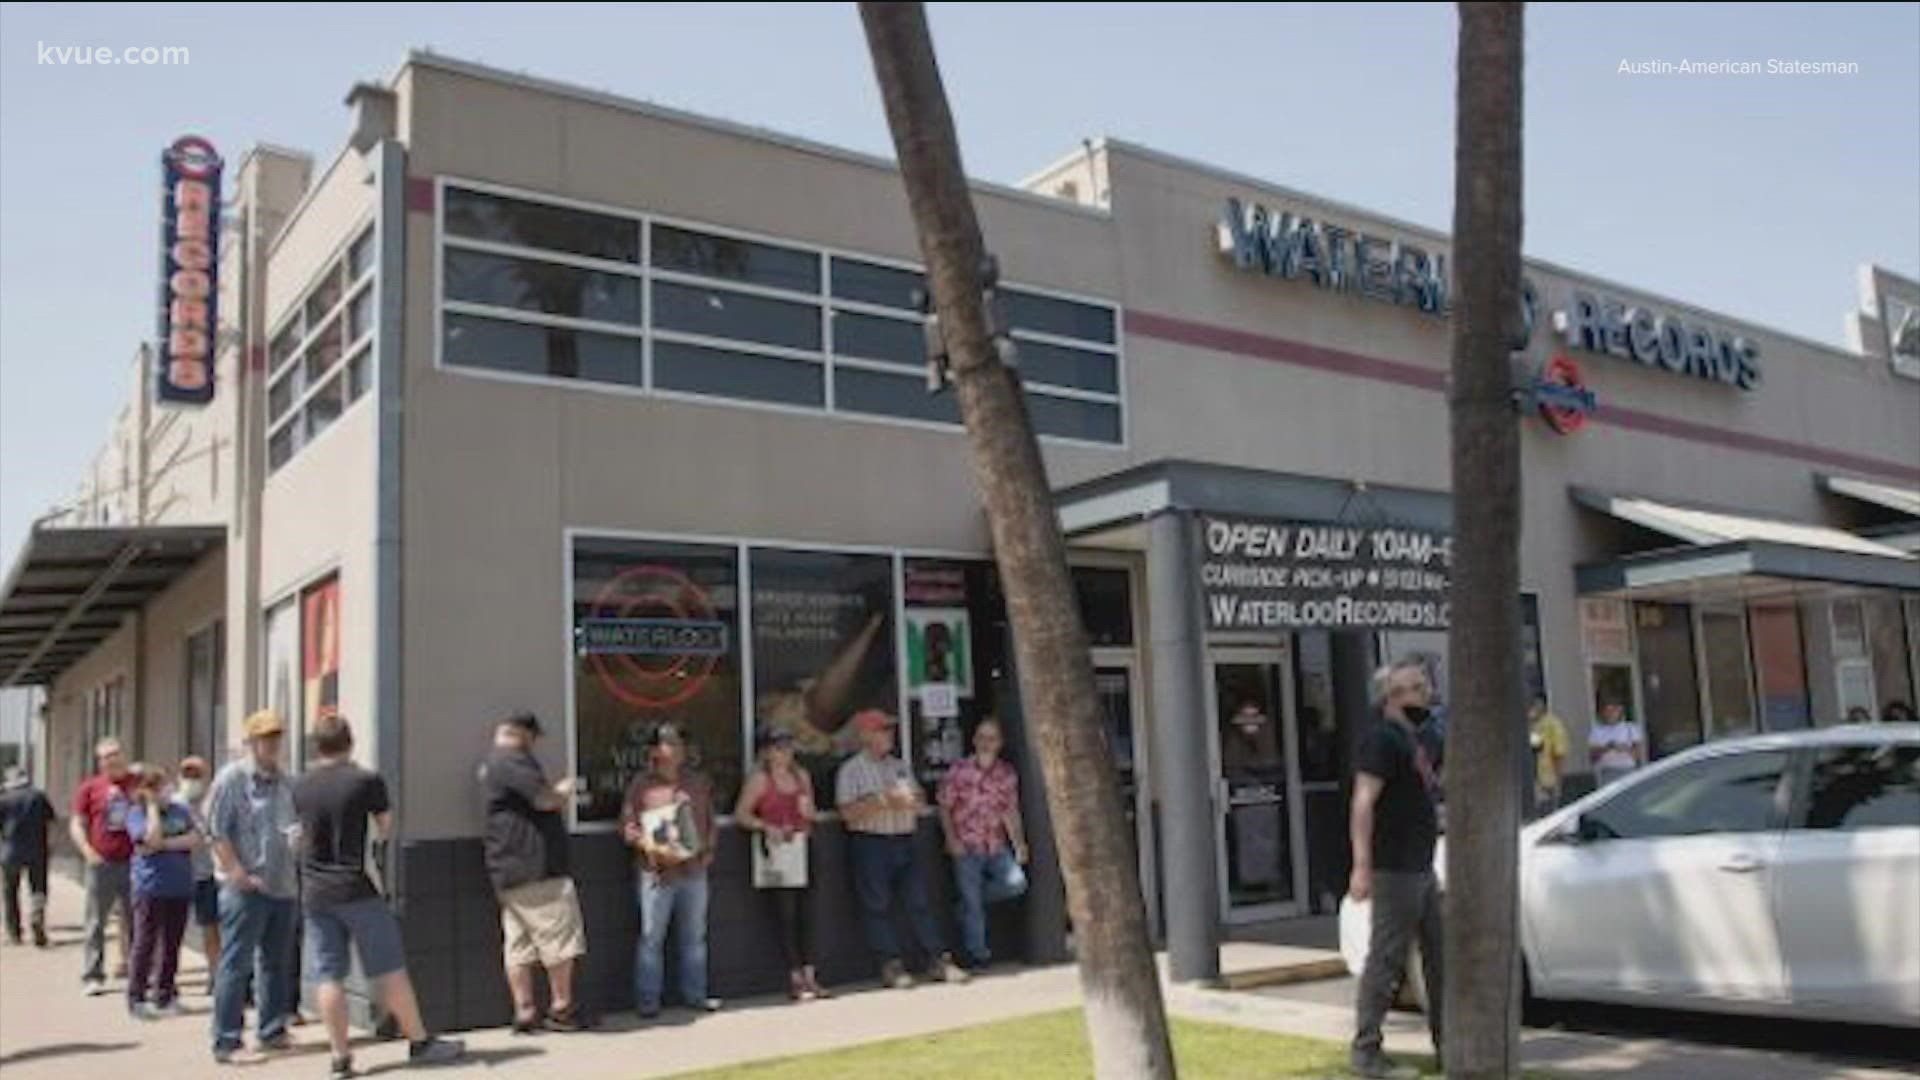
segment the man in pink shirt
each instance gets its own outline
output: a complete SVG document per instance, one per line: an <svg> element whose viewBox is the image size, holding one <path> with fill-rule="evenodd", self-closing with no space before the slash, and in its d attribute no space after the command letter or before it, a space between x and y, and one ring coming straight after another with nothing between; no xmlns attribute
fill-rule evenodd
<svg viewBox="0 0 1920 1080"><path fill-rule="evenodd" d="M986 968L991 958L986 932L985 905L1021 896L1028 886L1022 867L1030 858L1019 809L1018 778L1012 765L1000 757L1005 737L998 720L990 716L979 721L972 736L973 754L949 769L937 797L948 851L953 860L957 890L956 915L960 926L965 962L974 969Z"/></svg>

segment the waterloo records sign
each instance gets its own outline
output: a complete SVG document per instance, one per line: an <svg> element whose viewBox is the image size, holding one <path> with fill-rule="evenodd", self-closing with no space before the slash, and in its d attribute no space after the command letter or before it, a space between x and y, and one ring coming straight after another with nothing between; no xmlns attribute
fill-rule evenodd
<svg viewBox="0 0 1920 1080"><path fill-rule="evenodd" d="M1210 631L1261 631L1315 629L1445 629L1448 624L1452 540L1446 533L1398 526L1291 522L1205 516L1200 521L1204 551L1199 576Z"/></svg>
<svg viewBox="0 0 1920 1080"><path fill-rule="evenodd" d="M161 273L158 311L156 399L165 403L203 405L213 401L216 350L222 161L210 141L190 134L177 140L162 153Z"/></svg>

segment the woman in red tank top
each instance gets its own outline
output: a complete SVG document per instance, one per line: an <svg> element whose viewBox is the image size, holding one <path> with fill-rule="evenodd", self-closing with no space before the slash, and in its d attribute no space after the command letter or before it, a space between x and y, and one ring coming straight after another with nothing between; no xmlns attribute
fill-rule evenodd
<svg viewBox="0 0 1920 1080"><path fill-rule="evenodd" d="M784 730L771 730L761 734L759 763L744 784L735 808L735 823L752 834L755 885L769 897L790 976L790 996L798 1002L828 996L818 982L813 963L809 908L808 840L815 811L811 777L795 760L792 736Z"/></svg>

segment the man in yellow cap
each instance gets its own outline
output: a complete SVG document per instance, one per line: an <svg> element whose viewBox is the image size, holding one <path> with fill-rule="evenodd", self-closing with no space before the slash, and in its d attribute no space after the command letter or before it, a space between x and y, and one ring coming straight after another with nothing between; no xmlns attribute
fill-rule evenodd
<svg viewBox="0 0 1920 1080"><path fill-rule="evenodd" d="M290 1014L297 887L295 851L299 826L292 799L292 786L280 763L285 724L277 712L262 709L246 718L243 728L247 752L219 772L208 795L207 817L217 869L222 947L216 971L212 1031L214 1060L223 1063L237 1060L243 1048L244 1006L254 979L256 955L263 986L258 987L258 1038L261 1051L290 1049L292 1042L286 1030Z"/></svg>

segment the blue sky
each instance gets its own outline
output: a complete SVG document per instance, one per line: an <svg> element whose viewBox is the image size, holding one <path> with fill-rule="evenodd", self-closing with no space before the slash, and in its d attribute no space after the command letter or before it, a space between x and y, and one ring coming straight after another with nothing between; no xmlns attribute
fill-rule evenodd
<svg viewBox="0 0 1920 1080"><path fill-rule="evenodd" d="M886 154L890 148L853 5L250 5L26 6L0 4L0 569L9 563L33 517L70 492L126 395L125 362L153 325L158 150L183 130L206 133L232 157L261 139L330 156L346 134L342 95L355 79L387 76L412 46ZM1920 5L1557 5L1529 13L1526 128L1527 253L1836 345L1855 296L1855 266L1868 260L1920 275ZM932 21L971 173L1013 182L1093 135L1110 134L1441 228L1451 219L1453 13L1450 5L934 5ZM1857 76L1622 76L1621 60L1770 59L1856 61ZM60 66L38 62L40 45L187 46L191 62L173 67Z"/></svg>

